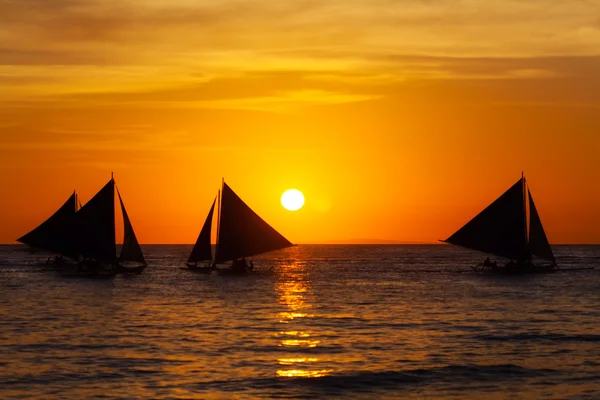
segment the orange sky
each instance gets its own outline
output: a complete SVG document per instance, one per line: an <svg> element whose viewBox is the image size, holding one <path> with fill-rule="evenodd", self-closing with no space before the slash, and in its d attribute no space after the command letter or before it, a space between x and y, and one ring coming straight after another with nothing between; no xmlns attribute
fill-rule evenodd
<svg viewBox="0 0 600 400"><path fill-rule="evenodd" d="M447 237L515 182L524 170L551 243L600 243L600 49L600 16L596 2L491 0L486 2L446 0L247 1L147 0L2 0L0 4L0 243L10 243L50 215L76 188L85 203L114 174L141 243L193 243L221 181L221 176L247 203L292 242L305 243L358 238L427 242ZM305 192L306 206L296 213L284 210L278 202L282 191L293 187Z"/></svg>

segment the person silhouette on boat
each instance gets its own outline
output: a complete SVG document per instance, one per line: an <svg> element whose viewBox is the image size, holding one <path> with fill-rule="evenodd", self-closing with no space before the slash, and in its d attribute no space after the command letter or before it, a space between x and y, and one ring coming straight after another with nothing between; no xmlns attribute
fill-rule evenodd
<svg viewBox="0 0 600 400"><path fill-rule="evenodd" d="M519 263L518 263L511 259L505 266L505 269L509 271L517 270L519 267Z"/></svg>
<svg viewBox="0 0 600 400"><path fill-rule="evenodd" d="M241 258L243 259L238 259L234 260L231 266L232 269L236 271L245 271L246 269L246 263L245 258Z"/></svg>
<svg viewBox="0 0 600 400"><path fill-rule="evenodd" d="M488 256L484 261L483 264L484 267L493 267L497 266L496 262L492 262Z"/></svg>
<svg viewBox="0 0 600 400"><path fill-rule="evenodd" d="M242 259L237 259L233 262L231 267L233 270L241 272L252 271L254 267L251 261L249 264L245 258L240 258Z"/></svg>
<svg viewBox="0 0 600 400"><path fill-rule="evenodd" d="M50 256L48 258L46 262L46 264L55 264L53 265L63 264L64 262L64 258L60 255L55 255L54 257Z"/></svg>

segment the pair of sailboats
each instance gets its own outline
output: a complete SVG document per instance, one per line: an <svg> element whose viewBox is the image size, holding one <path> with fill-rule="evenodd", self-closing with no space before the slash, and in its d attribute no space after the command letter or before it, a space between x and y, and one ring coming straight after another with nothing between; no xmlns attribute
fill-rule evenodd
<svg viewBox="0 0 600 400"><path fill-rule="evenodd" d="M231 274L244 274L253 270L253 264L247 262L246 258L260 254L293 246L291 242L273 228L256 213L223 181L222 188L217 194L186 264L189 269L200 272L209 272L216 269L216 265L232 262L230 269L220 270L220 273ZM214 258L212 254L211 238L212 224L215 208L217 204L217 239Z"/></svg>
<svg viewBox="0 0 600 400"><path fill-rule="evenodd" d="M487 269L497 273L515 274L556 272L558 268L554 254L548 240L532 196L530 191L527 187L524 175L503 194L475 217L443 242L479 251L510 260L506 265L500 265L488 259L474 268L477 272Z"/></svg>
<svg viewBox="0 0 600 400"><path fill-rule="evenodd" d="M506 265L500 265L488 259L474 269L478 272L490 266L492 272L513 274L554 272L558 270L558 266L545 232L531 193L527 186L525 177L523 176L501 196L444 242L486 253L510 260ZM208 273L218 264L233 261L232 270L243 273L249 270L244 258L254 255L291 246L292 244L263 220L253 211L223 181L222 190L213 203L187 263L188 268ZM210 241L213 216L215 205L220 200L218 218L216 253L213 260ZM214 261L204 266L198 266L198 262ZM539 263L540 259L547 263Z"/></svg>
<svg viewBox="0 0 600 400"><path fill-rule="evenodd" d="M80 276L98 278L109 278L114 276L118 273L141 273L146 267L145 260L120 194L112 176L110 180L88 203L82 206L75 191L55 213L40 225L17 240L29 246L33 249L46 251L57 255L54 260L54 264L59 265L65 264L65 258L76 262L77 271L64 276ZM117 257L116 232L115 219L116 215L115 204L115 190L118 197L123 218L124 238L120 253ZM135 267L128 264L135 263Z"/></svg>

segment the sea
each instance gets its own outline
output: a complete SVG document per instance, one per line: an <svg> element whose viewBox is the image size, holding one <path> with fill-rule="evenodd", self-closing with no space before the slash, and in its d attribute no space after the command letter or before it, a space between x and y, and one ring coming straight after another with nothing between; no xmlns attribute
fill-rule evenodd
<svg viewBox="0 0 600 400"><path fill-rule="evenodd" d="M149 267L141 275L120 276L110 280L67 278L43 264L47 256L24 252L22 246L0 246L0 399L295 399L600 399L600 246L554 246L561 272L541 275L501 276L474 273L470 268L484 259L485 255L446 245L302 245L252 258L257 272L245 277L195 273L181 268L192 247L188 245L143 245Z"/></svg>

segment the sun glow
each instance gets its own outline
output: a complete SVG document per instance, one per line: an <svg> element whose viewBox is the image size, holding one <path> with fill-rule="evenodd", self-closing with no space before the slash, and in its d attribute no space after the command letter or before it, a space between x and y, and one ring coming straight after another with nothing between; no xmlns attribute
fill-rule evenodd
<svg viewBox="0 0 600 400"><path fill-rule="evenodd" d="M299 190L293 189L289 189L282 194L281 199L281 203L284 208L290 211L295 211L303 207L305 199L303 194Z"/></svg>

